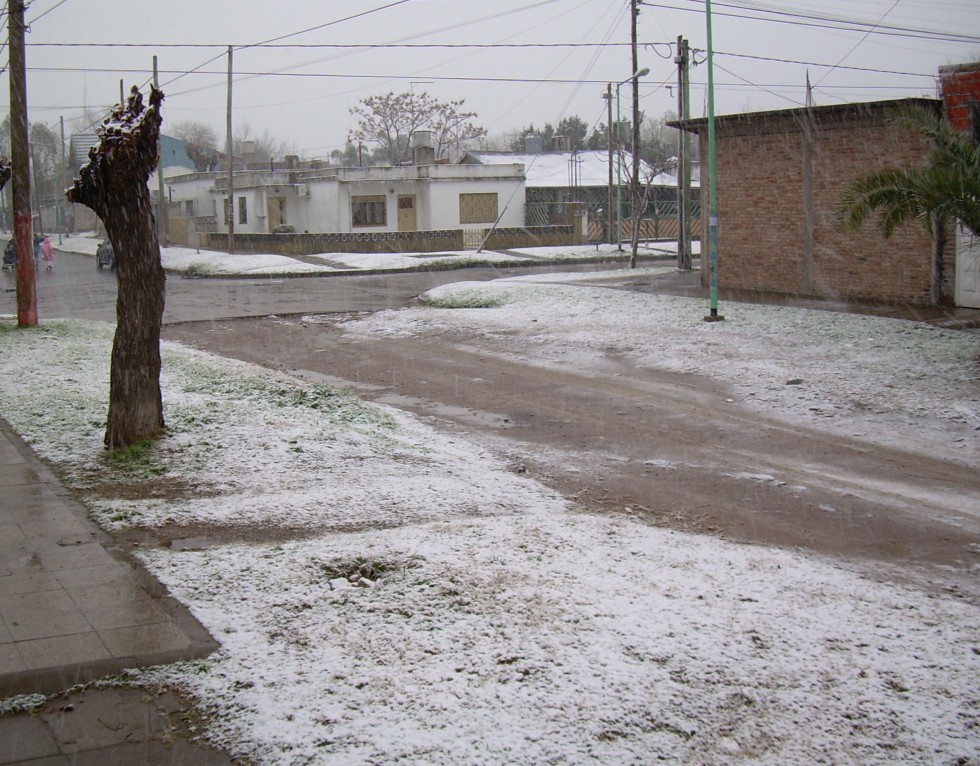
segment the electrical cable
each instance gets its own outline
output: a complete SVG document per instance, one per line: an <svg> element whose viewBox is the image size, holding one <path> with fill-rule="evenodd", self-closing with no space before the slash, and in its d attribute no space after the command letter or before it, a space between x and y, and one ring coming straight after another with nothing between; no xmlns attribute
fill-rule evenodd
<svg viewBox="0 0 980 766"><path fill-rule="evenodd" d="M780 11L765 11L778 18L712 10L713 15L749 20L843 31L862 32L872 25L868 22L841 20L829 17ZM980 36L894 26L883 26L872 30L875 35L894 36L948 42L975 44L980 42ZM641 4L645 7L649 7L686 12L703 13L703 8L694 8L644 0ZM705 0L672 0L672 2L690 2L703 6ZM715 4L740 10L749 10L741 6L724 3Z"/></svg>
<svg viewBox="0 0 980 766"><path fill-rule="evenodd" d="M889 8L879 19L874 26L865 33L840 59L835 65L826 71L823 75L812 87L816 87L837 68L863 43L874 30L895 8L899 4L900 0L895 0Z"/></svg>

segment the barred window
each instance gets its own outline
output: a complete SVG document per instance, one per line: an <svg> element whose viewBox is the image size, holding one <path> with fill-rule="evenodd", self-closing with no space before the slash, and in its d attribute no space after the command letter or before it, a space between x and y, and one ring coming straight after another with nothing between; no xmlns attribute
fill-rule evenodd
<svg viewBox="0 0 980 766"><path fill-rule="evenodd" d="M352 226L387 226L386 213L386 197L382 196L353 196L351 202L351 216Z"/></svg>
<svg viewBox="0 0 980 766"><path fill-rule="evenodd" d="M239 224L247 224L248 221L247 216L247 201L246 197L239 197L238 202L239 216Z"/></svg>
<svg viewBox="0 0 980 766"><path fill-rule="evenodd" d="M498 214L498 193L465 193L459 195L459 211L461 224L488 223L492 224L496 221Z"/></svg>

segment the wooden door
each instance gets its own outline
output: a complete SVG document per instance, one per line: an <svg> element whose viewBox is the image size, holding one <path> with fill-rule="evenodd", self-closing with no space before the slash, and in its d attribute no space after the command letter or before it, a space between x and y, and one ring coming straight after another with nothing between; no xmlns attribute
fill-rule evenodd
<svg viewBox="0 0 980 766"><path fill-rule="evenodd" d="M415 195L400 195L397 199L398 232L411 232L417 230L416 201Z"/></svg>

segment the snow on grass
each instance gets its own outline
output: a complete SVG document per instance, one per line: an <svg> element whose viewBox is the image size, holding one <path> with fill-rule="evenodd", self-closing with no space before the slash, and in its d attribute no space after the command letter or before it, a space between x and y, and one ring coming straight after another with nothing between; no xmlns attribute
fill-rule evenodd
<svg viewBox="0 0 980 766"><path fill-rule="evenodd" d="M425 253L327 253L315 256L350 269L361 270L413 270L459 268L477 265L508 265L525 260L511 255L489 251L478 253L474 251L448 251Z"/></svg>
<svg viewBox="0 0 980 766"><path fill-rule="evenodd" d="M0 393L0 407L17 430L75 486L90 493L86 503L104 527L203 524L269 526L323 530L391 526L453 516L514 512L536 490L549 503L560 505L552 492L506 471L497 460L470 445L434 431L394 409L362 402L349 393L323 384L302 384L296 379L255 366L218 358L175 344L163 343L163 394L168 434L145 456L115 465L101 449L108 395L108 366L113 329L104 323L56 322L25 332L0 324L1 342L16 343L18 361L31 379L43 375L49 386L10 386ZM139 480L165 482L176 479L191 492L152 500L115 495L111 486ZM66 398L76 405L62 413ZM365 479L384 475L384 482ZM55 346L65 350L52 356Z"/></svg>
<svg viewBox="0 0 980 766"><path fill-rule="evenodd" d="M256 548L240 546L181 553L159 550L145 554L149 564L212 630L224 646L208 665L163 668L159 677L203 700L217 744L264 764L471 764L794 763L931 764L978 757L977 608L888 587L792 553L735 545L588 515L521 513L513 516L448 521ZM365 569L375 575L373 587L332 590L328 580Z"/></svg>
<svg viewBox="0 0 980 766"><path fill-rule="evenodd" d="M725 322L703 322L705 308L702 300L658 294L643 294L579 284L555 285L559 275L519 277L486 282L460 282L437 287L423 295L430 307L382 312L344 325L346 332L391 336L448 333L461 329L476 333L501 354L511 350L532 363L578 368L588 365L600 370L604 359L623 355L639 366L704 376L729 386L733 402L781 419L887 446L898 446L978 465L980 438L980 336L909 321L778 306L733 303L724 307ZM657 274L658 269L646 269L638 277ZM578 273L570 281L591 278Z"/></svg>
<svg viewBox="0 0 980 766"><path fill-rule="evenodd" d="M347 393L165 343L163 393L171 433L128 461L114 463L101 452L112 328L74 320L20 330L0 321L0 412L108 526L203 523L303 530L306 536L286 542L220 545L201 550L157 549L142 553L147 564L222 644L208 660L164 666L133 677L178 685L204 710L208 739L257 764L607 764L970 763L980 761L980 615L976 606L956 597L876 582L816 557L645 527L631 520L570 512L561 498L458 437L446 436L392 409L365 404ZM655 296L630 304L585 288L535 287L511 281L489 293L506 299L501 309L403 311L360 323L361 332L482 322L492 334L541 324L529 344L557 364L572 339L596 355L611 338L648 364L667 357L677 366L700 351L666 341L671 332L719 345L710 362L743 348L745 373L766 379L760 349L768 344L778 366L789 363L765 331L794 326L788 317L737 313L724 326L703 324L683 301L666 309ZM799 327L818 349L828 328L866 353L884 344L873 369L825 349L818 368L831 379L866 389L865 377L898 376L914 351L928 352L938 382L911 367L903 393L916 408L938 389L955 398L977 384L953 368L971 349L940 330L894 335L889 321L835 328L810 311ZM152 489L156 481L181 482L184 490L141 503L112 496L116 483ZM603 315L626 310L632 325L615 335ZM369 587L336 587L364 577Z"/></svg>
<svg viewBox="0 0 980 766"><path fill-rule="evenodd" d="M168 247L161 250L161 259L165 269L183 272L193 276L264 275L272 275L289 273L298 274L309 274L330 272L336 270L328 265L309 264L283 255L242 253L230 257L228 253L177 247Z"/></svg>
<svg viewBox="0 0 980 766"><path fill-rule="evenodd" d="M224 252L182 247L161 247L161 262L166 270L183 272L191 276L206 276L310 274L331 272L337 270L329 265L310 264L287 256L272 254L231 254ZM58 250L94 256L103 238L87 233L63 238L63 242L57 246Z"/></svg>
<svg viewBox="0 0 980 766"><path fill-rule="evenodd" d="M340 271L373 271L446 269L476 266L508 266L520 263L593 259L597 257L626 259L629 253L618 251L615 245L601 244L598 248L594 245L579 245L523 248L506 252L487 250L480 252L473 250L418 253L356 253L330 252L305 255L302 260L288 256L271 254L231 254L221 251L180 247L161 247L161 261L166 270L194 276L247 276L334 273ZM88 232L64 237L58 250L94 256L102 238ZM663 256L676 252L676 243L664 242L640 246L640 256Z"/></svg>

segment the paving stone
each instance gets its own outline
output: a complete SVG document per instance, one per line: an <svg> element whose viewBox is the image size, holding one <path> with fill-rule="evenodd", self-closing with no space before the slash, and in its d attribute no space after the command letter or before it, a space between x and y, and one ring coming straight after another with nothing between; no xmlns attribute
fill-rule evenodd
<svg viewBox="0 0 980 766"><path fill-rule="evenodd" d="M28 716L9 718L0 718L0 764L20 764L30 760L50 756L59 756L61 752L52 733L44 721Z"/></svg>

